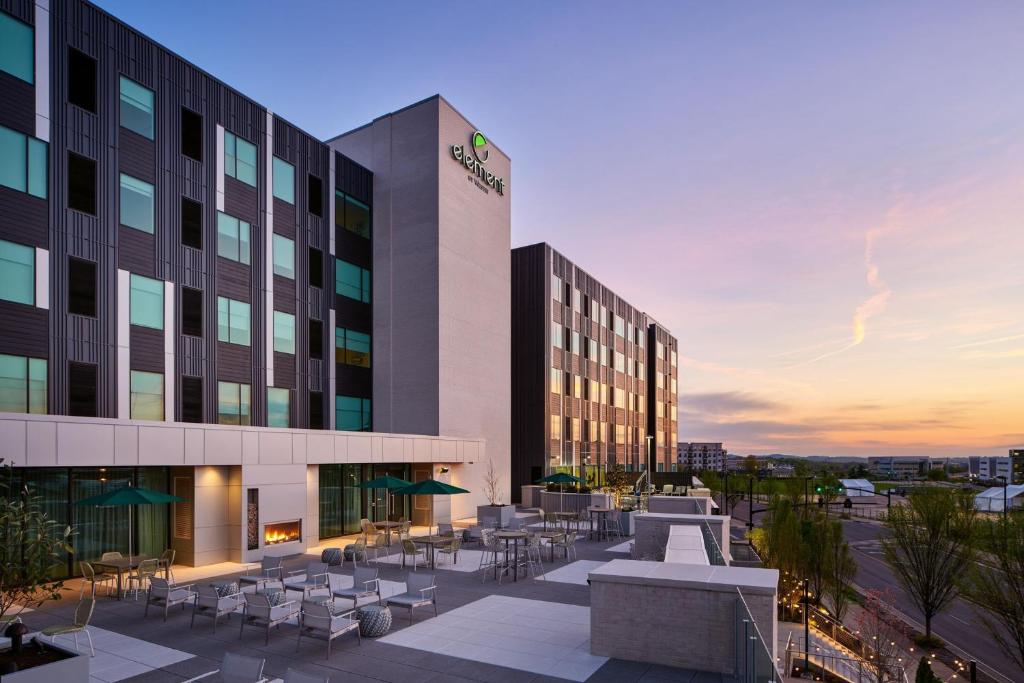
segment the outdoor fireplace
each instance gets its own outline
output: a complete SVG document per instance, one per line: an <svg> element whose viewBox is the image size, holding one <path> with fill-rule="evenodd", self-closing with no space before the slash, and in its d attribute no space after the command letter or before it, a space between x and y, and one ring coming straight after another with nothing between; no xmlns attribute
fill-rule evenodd
<svg viewBox="0 0 1024 683"><path fill-rule="evenodd" d="M289 521L269 523L264 525L264 545L267 546L290 542L301 541L301 520L293 520Z"/></svg>

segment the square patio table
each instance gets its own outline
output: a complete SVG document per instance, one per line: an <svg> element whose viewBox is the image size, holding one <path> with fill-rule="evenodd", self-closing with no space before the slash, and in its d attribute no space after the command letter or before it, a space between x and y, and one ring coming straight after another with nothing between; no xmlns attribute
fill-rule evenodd
<svg viewBox="0 0 1024 683"><path fill-rule="evenodd" d="M377 529L384 529L386 536L386 545L390 547L391 541L392 529L400 528L401 523L392 521L379 521L377 522L373 522L373 526Z"/></svg>
<svg viewBox="0 0 1024 683"><path fill-rule="evenodd" d="M453 537L435 536L425 536L415 537L410 539L413 543L423 545L429 546L430 550L429 565L431 569L435 569L435 552L437 547L448 545L453 541Z"/></svg>
<svg viewBox="0 0 1024 683"><path fill-rule="evenodd" d="M97 561L90 563L95 567L113 570L116 574L117 578L117 599L122 600L122 576L125 572L129 572L133 569L137 569L143 561L157 559L152 557L141 555L143 556L133 556L129 561L129 558L123 558L115 560ZM165 566L163 571L165 579L169 580L169 568Z"/></svg>

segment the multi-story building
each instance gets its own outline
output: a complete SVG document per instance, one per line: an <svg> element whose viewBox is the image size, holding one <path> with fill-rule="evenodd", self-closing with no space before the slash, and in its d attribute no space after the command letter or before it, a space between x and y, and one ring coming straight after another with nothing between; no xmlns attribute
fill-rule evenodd
<svg viewBox="0 0 1024 683"><path fill-rule="evenodd" d="M725 471L728 453L722 443L704 442L679 442L677 449L677 462L680 469L699 471L710 471L721 472Z"/></svg>
<svg viewBox="0 0 1024 683"><path fill-rule="evenodd" d="M1024 449L1011 449L1007 456L977 457L977 478L983 481L994 481L1004 477L1011 484L1024 484Z"/></svg>
<svg viewBox="0 0 1024 683"><path fill-rule="evenodd" d="M881 457L868 457L868 468L873 475L895 479L914 479L925 475L930 467L930 462L928 458L881 456Z"/></svg>
<svg viewBox="0 0 1024 683"><path fill-rule="evenodd" d="M677 407L677 342L666 330L544 242L512 250L512 483L530 484L554 467L622 466L631 471L646 469L649 461L655 461L659 470L674 468ZM671 441L671 452L664 445Z"/></svg>
<svg viewBox="0 0 1024 683"><path fill-rule="evenodd" d="M383 495L358 488L359 482L386 472L414 480L443 476L474 493L435 503L441 516L471 516L483 496L480 478L488 460L509 485L510 159L437 95L325 144L84 0L0 1L0 434L19 480L35 483L55 518L78 525L76 559L89 559L97 550L127 549L127 534L99 537L120 528L121 512L78 509L73 501L126 482L173 492L187 500L134 529L136 549L175 548L185 564L259 558L264 552L295 553L325 537L358 531L360 518L382 515ZM397 512L425 523L428 507L396 498Z"/></svg>

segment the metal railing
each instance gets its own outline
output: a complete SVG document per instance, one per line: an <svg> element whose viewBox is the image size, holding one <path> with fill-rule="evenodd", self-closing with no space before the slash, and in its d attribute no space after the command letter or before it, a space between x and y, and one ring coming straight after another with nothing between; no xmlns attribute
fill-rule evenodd
<svg viewBox="0 0 1024 683"><path fill-rule="evenodd" d="M783 677L769 647L759 629L739 588L737 588L737 598L735 602L735 645L734 680L744 683L782 683Z"/></svg>
<svg viewBox="0 0 1024 683"><path fill-rule="evenodd" d="M897 663L885 665L870 663L863 659L846 656L841 653L818 649L809 656L796 642L790 633L785 654L785 673L797 678L806 671L817 679L826 677L822 674L827 673L854 683L908 683L905 667Z"/></svg>
<svg viewBox="0 0 1024 683"><path fill-rule="evenodd" d="M702 520L700 528L702 533L705 548L710 564L714 566L727 566L728 563L720 546L709 524L706 520Z"/></svg>

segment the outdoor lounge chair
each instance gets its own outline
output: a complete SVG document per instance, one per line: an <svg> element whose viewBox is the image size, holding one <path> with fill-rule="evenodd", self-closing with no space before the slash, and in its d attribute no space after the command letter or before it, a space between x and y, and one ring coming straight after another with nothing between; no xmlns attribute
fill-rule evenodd
<svg viewBox="0 0 1024 683"><path fill-rule="evenodd" d="M343 588L338 585L342 575L334 574L328 574L331 596L353 601L353 608L358 607L358 601L364 598L376 596L379 605L381 601L381 595L378 568L356 567L353 576L353 583L351 587Z"/></svg>
<svg viewBox="0 0 1024 683"><path fill-rule="evenodd" d="M91 655L95 657L95 651L88 627L95 607L95 601L92 597L81 599L75 610L72 624L55 625L43 629L40 634L51 637L51 642L55 642L57 636L69 635L73 636L76 650L78 650L78 633L84 633L89 643Z"/></svg>
<svg viewBox="0 0 1024 683"><path fill-rule="evenodd" d="M326 604L304 602L301 609L296 650L298 651L303 636L324 638L327 642L326 658L330 658L332 640L350 631L355 631L361 646L361 635L359 627L359 622L355 617L355 609L335 616Z"/></svg>
<svg viewBox="0 0 1024 683"><path fill-rule="evenodd" d="M309 591L326 588L328 584L327 580L328 568L327 563L315 562L309 562L306 569L290 571L289 576L284 579L283 583L285 591L302 591L304 600Z"/></svg>
<svg viewBox="0 0 1024 683"><path fill-rule="evenodd" d="M285 683L329 683L329 678L324 677L316 674L312 674L290 668L286 672L283 681Z"/></svg>
<svg viewBox="0 0 1024 683"><path fill-rule="evenodd" d="M266 594L255 593L251 594L242 594L246 603L240 628L240 640L246 624L265 629L265 644L269 644L269 638L270 630L291 619L297 617L300 611L300 604L295 600L284 602L275 606L271 605Z"/></svg>
<svg viewBox="0 0 1024 683"><path fill-rule="evenodd" d="M261 559L259 570L254 571L250 570L238 578L240 586L250 585L254 585L258 592L261 585L274 581L283 581L283 558L277 557L265 557Z"/></svg>
<svg viewBox="0 0 1024 683"><path fill-rule="evenodd" d="M410 617L410 626L413 622L413 610L418 607L433 605L436 617L437 615L436 590L435 576L431 574L420 575L415 573L406 575L406 592L389 598L386 602L387 605L408 608Z"/></svg>
<svg viewBox="0 0 1024 683"><path fill-rule="evenodd" d="M170 607L181 604L183 611L187 602L193 601L195 594L191 589L191 584L179 586L172 585L168 580L153 576L149 580L149 588L146 595L146 603L144 613L144 619L148 614L148 607L152 604L163 608L165 623Z"/></svg>
<svg viewBox="0 0 1024 683"><path fill-rule="evenodd" d="M663 495L669 496L674 495L674 486L671 484L664 484L662 494Z"/></svg>
<svg viewBox="0 0 1024 683"><path fill-rule="evenodd" d="M215 634L219 616L228 615L229 619L231 614L238 611L243 605L242 593L235 593L230 595L222 596L218 593L217 587L212 585L198 585L193 604L193 611L190 628L194 626L195 615L213 617L213 630Z"/></svg>
<svg viewBox="0 0 1024 683"><path fill-rule="evenodd" d="M225 652L219 669L205 673L184 682L191 683L219 675L219 679L227 683L264 683L269 680L263 674L266 659L241 655L229 652Z"/></svg>

